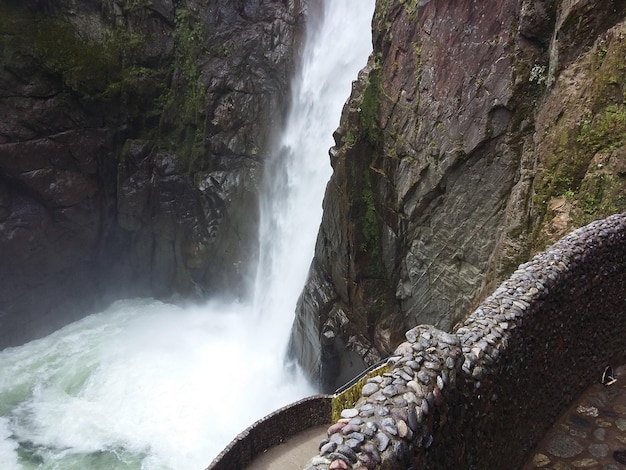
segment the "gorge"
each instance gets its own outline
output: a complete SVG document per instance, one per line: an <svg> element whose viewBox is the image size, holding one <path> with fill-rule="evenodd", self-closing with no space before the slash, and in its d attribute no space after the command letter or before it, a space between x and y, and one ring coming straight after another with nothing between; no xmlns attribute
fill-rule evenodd
<svg viewBox="0 0 626 470"><path fill-rule="evenodd" d="M449 0L377 0L372 22L373 52L346 78L356 82L334 99L339 106L347 99L340 120L322 112L320 118L330 126L318 139L324 160L329 146L332 174L324 198L322 219L307 280L279 265L281 258L265 249L257 233L272 233L281 223L262 214L272 212L260 192L268 175L291 170L283 164L305 147L299 140L276 141L270 130L285 127L298 82L289 83L305 36L304 21L316 21L321 1L90 0L77 5L72 0L8 0L0 5L0 39L4 56L0 74L0 246L0 349L24 344L120 299L137 297L162 299L116 302L106 313L80 320L91 327L64 341L57 334L26 346L49 352L52 361L79 370L53 351L78 349L92 338L114 367L132 361L131 349L143 342L156 370L180 351L203 345L195 354L199 369L174 367L162 387L200 399L213 382L197 382L209 356L225 358L236 377L243 376L234 356L262 356L256 335L271 334L273 322L241 320L230 306L250 305L270 315L297 302L296 314L279 327L289 335L289 355L321 390L330 391L361 369L392 353L414 326L425 323L445 331L457 331L473 310L523 263L574 228L626 209L626 0ZM40 450L34 438L24 439L18 452L6 409L16 407L23 387L4 395L0 421L1 452L32 456ZM145 460L145 442L133 457L116 441L101 453L93 442L83 447L101 459ZM117 382L113 403L136 400L132 383ZM269 271L281 275L279 294L254 280ZM21 368L7 358L20 348L2 351L3 382ZM197 309L170 305L196 304L209 298L216 313L208 322ZM176 454L179 436L154 433L155 439ZM363 7L332 16L347 30ZM212 340L229 338L228 330L237 331L251 349ZM313 193L312 176L283 186ZM67 441L48 434L48 445L69 456ZM306 202L296 226L314 221L312 202ZM80 373L59 389L65 393L89 381ZM146 407L140 436L158 428L147 418L157 412ZM266 364L282 362L282 346L277 340ZM124 429L125 408L104 412ZM125 328L134 334L107 344L106 337ZM284 400L312 391L300 376L295 382L299 391ZM182 413L204 423L203 411L190 407ZM294 245L285 252L288 260L307 251ZM316 53L330 58L337 48L333 42ZM313 132L310 115L295 134ZM277 198L286 210L295 197ZM146 366L134 370L139 385ZM306 231L297 229L291 240L299 241ZM103 315L111 319L111 328L103 326ZM246 388L233 378L232 389ZM276 245L292 246L275 236ZM346 68L340 61L330 72ZM155 399L158 410L169 408Z"/></svg>

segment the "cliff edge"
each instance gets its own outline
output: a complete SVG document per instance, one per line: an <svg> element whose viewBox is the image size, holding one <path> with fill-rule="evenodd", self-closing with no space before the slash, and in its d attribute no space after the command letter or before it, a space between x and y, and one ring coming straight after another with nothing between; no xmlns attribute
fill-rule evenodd
<svg viewBox="0 0 626 470"><path fill-rule="evenodd" d="M626 4L623 0L497 1L454 0L445 2L422 0L378 0L373 25L374 51L354 86L335 136L336 146L329 151L334 172L326 190L323 218L308 281L299 301L289 351L327 391L346 381L356 371L391 353L412 326L425 323L449 331L521 263L572 229L609 214L626 210L625 186L626 126L626 70Z"/></svg>

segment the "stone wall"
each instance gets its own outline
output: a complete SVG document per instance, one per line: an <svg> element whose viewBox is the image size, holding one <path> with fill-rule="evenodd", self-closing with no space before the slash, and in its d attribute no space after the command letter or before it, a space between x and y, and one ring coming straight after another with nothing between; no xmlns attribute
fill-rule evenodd
<svg viewBox="0 0 626 470"><path fill-rule="evenodd" d="M626 337L619 328L626 288L626 213L590 224L573 232L527 263L523 264L450 335L425 324L407 331L405 341L395 350L395 367L389 372L367 380L361 391L361 397L352 408L343 410L341 418L329 428L328 439L320 443L320 455L310 460L306 470L347 469L518 468L552 422L589 383L599 378L606 365L622 360L626 349Z"/></svg>

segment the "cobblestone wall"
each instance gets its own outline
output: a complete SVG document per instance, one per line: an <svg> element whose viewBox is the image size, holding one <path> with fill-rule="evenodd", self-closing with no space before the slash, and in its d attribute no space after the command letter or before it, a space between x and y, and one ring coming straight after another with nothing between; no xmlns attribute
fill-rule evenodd
<svg viewBox="0 0 626 470"><path fill-rule="evenodd" d="M599 379L606 365L622 363L626 346L626 335L622 328L626 294L626 213L591 224L572 233L522 266L471 314L452 335L427 326L419 326L407 332L407 341L396 348L393 368L390 372L368 379L355 406L342 411L342 418L330 426L327 439L320 443L320 454L309 461L306 470L373 469L517 468L523 463L532 447L570 402L591 382Z"/></svg>

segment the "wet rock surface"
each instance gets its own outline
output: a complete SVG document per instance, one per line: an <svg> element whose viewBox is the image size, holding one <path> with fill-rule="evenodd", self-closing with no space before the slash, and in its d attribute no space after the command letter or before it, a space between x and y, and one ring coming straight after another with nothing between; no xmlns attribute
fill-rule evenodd
<svg viewBox="0 0 626 470"><path fill-rule="evenodd" d="M0 347L21 342L44 334L113 299L126 296L199 297L216 291L237 296L246 288L248 264L255 261L258 216L256 194L264 159L269 151L269 130L283 120L291 72L302 32L304 6L301 2L237 1L128 2L91 0L83 2L35 0L22 2L10 0L0 5L0 46L4 52L0 72L0 260Z"/></svg>

